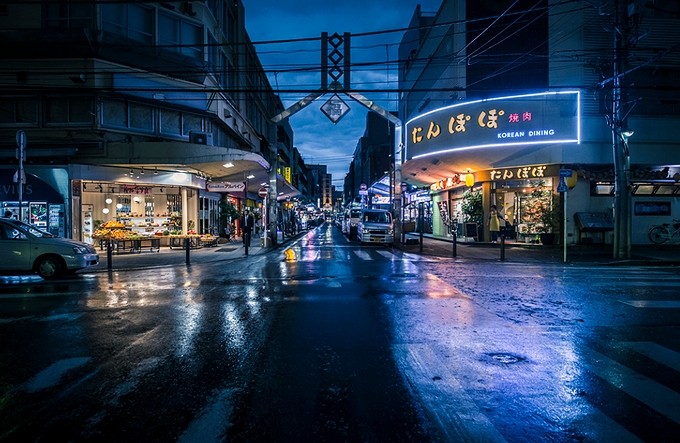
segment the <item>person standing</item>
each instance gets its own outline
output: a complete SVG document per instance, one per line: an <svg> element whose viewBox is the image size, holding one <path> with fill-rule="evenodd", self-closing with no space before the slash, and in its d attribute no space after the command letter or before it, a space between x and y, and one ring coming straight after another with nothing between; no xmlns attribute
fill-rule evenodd
<svg viewBox="0 0 680 443"><path fill-rule="evenodd" d="M244 245L250 246L251 237L254 225L254 219L250 211L246 209L243 214L242 220L241 220L243 235L243 239Z"/></svg>
<svg viewBox="0 0 680 443"><path fill-rule="evenodd" d="M488 220L488 225L490 233L491 233L492 243L496 243L497 242L500 230L500 216L497 209L496 205L491 205Z"/></svg>

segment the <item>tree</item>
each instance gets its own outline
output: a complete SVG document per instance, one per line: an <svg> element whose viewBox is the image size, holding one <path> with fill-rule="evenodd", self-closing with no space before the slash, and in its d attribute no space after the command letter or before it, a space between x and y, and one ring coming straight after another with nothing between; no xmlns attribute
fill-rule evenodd
<svg viewBox="0 0 680 443"><path fill-rule="evenodd" d="M221 200L219 204L219 217L220 233L223 233L226 226L231 223L231 221L239 217L239 213L235 207L230 201L226 200Z"/></svg>
<svg viewBox="0 0 680 443"><path fill-rule="evenodd" d="M483 226L483 215L482 196L481 192L477 192L468 190L463 194L463 200L461 206L461 211L464 217L464 222L470 222L477 223L478 226Z"/></svg>

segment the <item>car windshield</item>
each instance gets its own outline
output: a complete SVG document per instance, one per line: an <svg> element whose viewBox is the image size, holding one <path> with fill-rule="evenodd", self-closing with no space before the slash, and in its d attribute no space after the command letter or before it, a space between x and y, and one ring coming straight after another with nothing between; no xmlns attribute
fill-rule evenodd
<svg viewBox="0 0 680 443"><path fill-rule="evenodd" d="M13 224L23 231L31 234L32 236L40 238L50 238L57 237L53 235L34 226L15 220L13 220L12 223Z"/></svg>
<svg viewBox="0 0 680 443"><path fill-rule="evenodd" d="M375 223L390 223L390 214L386 212L366 212L364 215L364 222Z"/></svg>

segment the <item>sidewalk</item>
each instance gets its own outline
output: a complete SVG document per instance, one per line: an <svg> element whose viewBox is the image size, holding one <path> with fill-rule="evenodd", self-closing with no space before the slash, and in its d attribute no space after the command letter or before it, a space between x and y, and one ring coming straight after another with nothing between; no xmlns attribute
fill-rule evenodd
<svg viewBox="0 0 680 443"><path fill-rule="evenodd" d="M187 251L183 248L176 248L162 247L159 252L147 250L141 252L112 254L112 271L122 270L152 268L182 265L187 265ZM189 264L205 263L245 258L245 249L241 240L237 239L227 243L221 243L212 247L203 247L195 249L189 249ZM248 256L260 255L273 249L261 247L261 238L253 238L248 251ZM96 249L99 255L100 263L95 267L88 269L92 271L108 271L107 251ZM286 238L283 245L292 239ZM283 246L279 245L277 249Z"/></svg>
<svg viewBox="0 0 680 443"><path fill-rule="evenodd" d="M567 245L566 263L585 263L607 265L669 265L680 266L680 244L664 245L632 245L630 259L613 259L613 245L592 244L588 245ZM564 249L562 245L546 245L521 243L510 240L505 243L505 256L504 261L510 262L543 263L564 263ZM501 245L497 243L471 242L456 242L456 259L485 260L501 260ZM448 257L453 257L453 244L451 238L447 238L424 234L423 241L422 254L431 256ZM400 248L407 252L420 254L419 234L407 234L407 243L418 242L414 244L406 244Z"/></svg>
<svg viewBox="0 0 680 443"><path fill-rule="evenodd" d="M680 266L680 245L633 245L630 260L613 260L612 245L593 245L574 245L567 248L567 263L584 263L606 265L647 265L656 266L667 265ZM186 249L171 249L164 247L158 252L148 252L112 254L112 271L187 265ZM509 241L505 245L505 262L529 263L564 263L564 252L561 245L549 246L545 245L520 243ZM189 250L189 263L194 264L243 259L246 258L243 243L239 240L214 246ZM422 252L418 242L419 236L414 234L407 234L408 244L399 246L395 244L395 248L413 254L421 254L425 256L453 257L453 244L450 238L437 237L430 234L424 234ZM456 247L456 260L477 261L501 261L501 244L477 242L469 243L457 242ZM304 231L293 237L288 237L275 248L261 246L261 238L254 238L248 252L250 257L276 251L282 252L287 245L308 232ZM107 252L98 250L100 261L99 265L89 270L108 271Z"/></svg>

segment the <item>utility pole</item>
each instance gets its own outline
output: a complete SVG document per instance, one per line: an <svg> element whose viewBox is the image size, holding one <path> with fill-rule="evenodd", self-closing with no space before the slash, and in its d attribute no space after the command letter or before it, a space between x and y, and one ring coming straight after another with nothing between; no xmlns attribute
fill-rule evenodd
<svg viewBox="0 0 680 443"><path fill-rule="evenodd" d="M614 169L614 198L613 202L614 222L613 259L629 259L631 254L631 208L630 173L630 156L628 148L628 139L631 133L624 133L624 124L622 116L622 98L621 85L622 65L624 57L624 48L626 36L624 33L627 25L621 23L621 8L618 0L614 4L614 50L613 73L612 112L610 119L610 125L612 129L612 138Z"/></svg>

